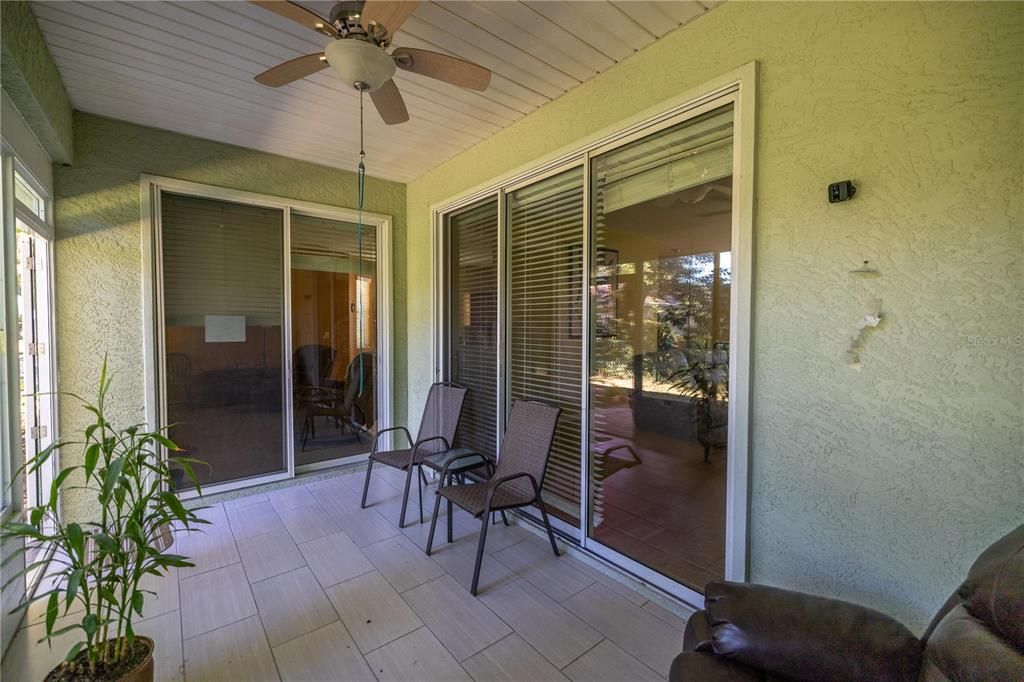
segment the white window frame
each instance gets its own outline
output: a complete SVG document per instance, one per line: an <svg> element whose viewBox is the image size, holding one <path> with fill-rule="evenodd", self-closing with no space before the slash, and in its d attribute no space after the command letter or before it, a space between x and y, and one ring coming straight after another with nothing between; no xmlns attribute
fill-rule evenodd
<svg viewBox="0 0 1024 682"><path fill-rule="evenodd" d="M283 218L283 351L286 358L292 357L291 320L291 271L290 242L292 213L355 224L361 216L358 210L295 200L164 177L143 174L140 179L143 264L143 288L146 418L149 425L156 427L167 424L166 396L163 389L165 372L161 242L161 196L164 192L281 210ZM378 430L390 427L393 417L393 321L391 216L363 211L361 215L363 225L376 229L377 235L377 411ZM363 454L299 466L295 465L293 404L291 387L293 370L289 362L284 362L285 401L284 406L285 470L228 482L211 484L203 487L204 495L252 487L265 483L293 478L297 474L333 467L352 465L365 461L368 455ZM197 496L193 489L181 493L185 499ZM381 439L381 446L387 446L389 440L386 433Z"/></svg>
<svg viewBox="0 0 1024 682"><path fill-rule="evenodd" d="M4 254L5 290L6 332L7 366L1 369L6 373L8 391L0 400L5 418L0 425L0 437L6 455L0 463L3 490L0 494L0 516L6 519L24 511L21 498L12 494L15 474L21 467L23 452L19 438L21 409L19 351L17 283L17 271L22 265L18 262L17 221L22 222L44 240L48 267L45 300L41 306L47 317L47 328L41 341L45 346L38 369L47 374L46 383L57 394L56 330L53 204L53 192L19 158L13 146L5 140L0 143L0 160L3 166L2 190ZM42 199L44 216L40 216L15 197L15 173ZM58 438L59 402L54 395L42 426L47 429L46 442L55 442ZM59 467L60 453L54 452L47 464L37 472L40 490L48 491Z"/></svg>
<svg viewBox="0 0 1024 682"><path fill-rule="evenodd" d="M750 440L751 349L753 257L755 114L757 78L757 62L751 62L502 176L431 206L432 320L431 352L435 381L445 377L447 357L444 320L446 215L496 194L499 200L499 246L504 236L504 194L511 188L530 183L581 162L585 172L584 217L586 227L584 241L584 272L590 272L590 159L594 156L685 121L707 111L731 104L734 108L732 238L734 280L731 287L730 326L734 339L731 344L729 376L728 462L726 508L725 579L744 582L749 578ZM634 576L693 607L702 607L703 595L587 537L589 502L589 477L585 474L589 452L589 429L584 427L580 528L575 528L552 519L554 525L569 537L578 541L583 550L610 561ZM584 381L584 426L590 422L589 389ZM589 376L589 344L584 344L583 359L584 377ZM502 263L499 259L499 302L504 294ZM589 295L584 290L584 319L589 319ZM503 339L499 336L499 359L504 357ZM499 364L499 381L503 380L504 370Z"/></svg>

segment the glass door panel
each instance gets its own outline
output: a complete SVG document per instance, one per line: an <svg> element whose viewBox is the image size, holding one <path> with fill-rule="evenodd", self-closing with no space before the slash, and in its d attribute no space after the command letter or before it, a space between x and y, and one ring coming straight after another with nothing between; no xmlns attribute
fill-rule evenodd
<svg viewBox="0 0 1024 682"><path fill-rule="evenodd" d="M724 575L730 287L731 277L732 109L730 105L628 144L592 159L591 349L589 449L590 538L695 590Z"/></svg>
<svg viewBox="0 0 1024 682"><path fill-rule="evenodd" d="M447 313L449 360L449 376L452 381L469 389L455 444L492 456L496 455L498 408L497 363L498 341L498 203L496 197L448 217L448 272Z"/></svg>
<svg viewBox="0 0 1024 682"><path fill-rule="evenodd" d="M510 399L541 399L560 406L562 410L552 448L543 493L549 512L574 526L579 526L580 506L582 410L583 279L583 170L578 167L511 192L507 196L508 362L508 394Z"/></svg>
<svg viewBox="0 0 1024 682"><path fill-rule="evenodd" d="M296 465L306 465L369 452L376 431L377 293L377 251L376 228L303 215L291 212L291 283L293 410Z"/></svg>
<svg viewBox="0 0 1024 682"><path fill-rule="evenodd" d="M163 275L166 423L170 425L170 437L184 450L183 454L206 461L211 468L196 468L201 484L220 483L287 471L284 410L283 210L173 194L164 192L161 198L161 242ZM181 487L192 487L185 477L178 482Z"/></svg>

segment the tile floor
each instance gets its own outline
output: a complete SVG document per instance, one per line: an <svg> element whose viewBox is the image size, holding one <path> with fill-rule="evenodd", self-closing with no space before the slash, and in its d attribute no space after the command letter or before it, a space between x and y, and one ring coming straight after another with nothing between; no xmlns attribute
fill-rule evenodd
<svg viewBox="0 0 1024 682"><path fill-rule="evenodd" d="M375 471L367 510L359 509L363 473L351 474L215 504L203 513L213 523L203 534L180 535L175 550L191 557L197 567L179 570L149 586L156 592L135 630L157 640L156 676L158 681L367 680L663 680L681 645L685 621L637 592L567 555L555 559L545 540L519 527L491 526L478 599L468 593L479 525L462 511L453 518L455 543L445 544L443 518L439 523L433 557L424 554L430 515L400 531L396 525L401 501L399 471ZM44 631L39 608L33 608L3 662L3 680L39 681L77 638L74 634L59 637L52 648L35 643Z"/></svg>

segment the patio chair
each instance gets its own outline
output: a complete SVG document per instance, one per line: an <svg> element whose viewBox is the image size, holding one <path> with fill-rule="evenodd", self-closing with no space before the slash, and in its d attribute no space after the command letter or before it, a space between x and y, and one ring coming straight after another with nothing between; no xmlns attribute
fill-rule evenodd
<svg viewBox="0 0 1024 682"><path fill-rule="evenodd" d="M452 540L453 503L482 521L471 589L473 596L477 594L479 577L491 512L522 507L536 504L541 514L554 554L560 556L540 492L543 485L554 435L561 408L537 401L518 400L513 405L507 429L504 435L494 475L486 482L439 487L436 492L435 504L426 551L430 555L441 499L445 497L447 505L448 542ZM441 482L446 480L447 470L463 457L472 457L477 455L468 453L460 456L450 458L441 474Z"/></svg>
<svg viewBox="0 0 1024 682"><path fill-rule="evenodd" d="M467 389L452 383L441 382L432 384L429 390L417 437L414 442L407 427L391 427L378 431L368 460L361 505L365 509L372 468L376 462L407 472L398 528L404 527L405 518L413 472L416 469L421 523L423 522L422 485L425 481L421 465L426 456L451 449L460 419ZM378 452L377 448L381 435L393 431L403 431L410 444L409 448Z"/></svg>

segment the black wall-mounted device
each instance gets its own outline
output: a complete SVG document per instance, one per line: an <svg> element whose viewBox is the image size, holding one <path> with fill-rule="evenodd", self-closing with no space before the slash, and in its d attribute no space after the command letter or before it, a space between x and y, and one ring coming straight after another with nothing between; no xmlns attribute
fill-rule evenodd
<svg viewBox="0 0 1024 682"><path fill-rule="evenodd" d="M833 183L828 186L828 202L835 203L846 201L853 198L856 193L856 189L851 180L841 181L842 182Z"/></svg>

